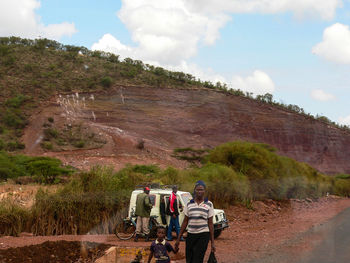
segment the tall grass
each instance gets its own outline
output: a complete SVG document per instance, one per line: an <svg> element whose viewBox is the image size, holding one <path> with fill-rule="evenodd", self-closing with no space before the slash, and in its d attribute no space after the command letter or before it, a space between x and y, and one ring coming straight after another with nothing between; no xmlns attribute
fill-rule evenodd
<svg viewBox="0 0 350 263"><path fill-rule="evenodd" d="M114 174L112 169L108 168L96 167L90 171L79 174L68 184L66 185L56 193L50 194L42 191L38 192L35 203L32 209L33 218L32 229L33 233L41 235L76 234L97 233L111 233L119 214L123 211L127 202L129 193L118 182L118 177Z"/></svg>
<svg viewBox="0 0 350 263"><path fill-rule="evenodd" d="M0 202L0 236L3 235L8 236L6 235L18 236L18 234L26 230L27 230L27 226L30 215L30 211L26 209L21 207L17 204L8 200L4 200Z"/></svg>

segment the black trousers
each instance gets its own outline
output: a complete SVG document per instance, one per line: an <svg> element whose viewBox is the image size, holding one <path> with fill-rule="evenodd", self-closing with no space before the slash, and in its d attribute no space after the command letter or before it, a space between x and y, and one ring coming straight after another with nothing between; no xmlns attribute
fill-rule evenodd
<svg viewBox="0 0 350 263"><path fill-rule="evenodd" d="M193 234L189 233L187 234L186 243L186 263L203 263L203 260L206 252L210 237L210 233L208 232L203 232L205 233Z"/></svg>

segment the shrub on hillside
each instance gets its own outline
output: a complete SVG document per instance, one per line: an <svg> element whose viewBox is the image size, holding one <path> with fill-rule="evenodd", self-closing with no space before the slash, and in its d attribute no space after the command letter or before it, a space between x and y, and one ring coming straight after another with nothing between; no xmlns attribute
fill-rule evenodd
<svg viewBox="0 0 350 263"><path fill-rule="evenodd" d="M9 127L15 128L17 129L24 128L26 124L25 119L22 114L18 111L12 110L7 110L3 116L2 119L5 124Z"/></svg>
<svg viewBox="0 0 350 263"><path fill-rule="evenodd" d="M113 82L112 78L108 76L104 77L101 79L101 85L106 88L112 87L111 86Z"/></svg>
<svg viewBox="0 0 350 263"><path fill-rule="evenodd" d="M336 179L335 183L334 184L334 191L333 193L337 195L343 196L350 197L350 179L346 178L348 179Z"/></svg>
<svg viewBox="0 0 350 263"><path fill-rule="evenodd" d="M44 132L44 139L46 140L50 140L52 138L56 138L60 135L59 134L58 130L51 128L46 128L48 129L44 129L43 134Z"/></svg>
<svg viewBox="0 0 350 263"><path fill-rule="evenodd" d="M272 147L268 145L245 142L238 141L224 144L219 146L212 150L207 158L208 162L219 163L230 167L235 171L248 177L252 190L253 199L264 199L269 198L273 199L302 198L308 196L316 197L321 196L330 190L330 181L325 177L320 174L314 169L306 164L300 163L290 158L277 155Z"/></svg>
<svg viewBox="0 0 350 263"><path fill-rule="evenodd" d="M209 199L213 201L217 205L224 207L239 202L246 202L252 198L252 193L250 187L250 183L247 177L242 174L236 172L231 168L223 165L210 163L199 169L194 169L189 175L193 183L198 180L203 180L207 185L208 191L208 195Z"/></svg>
<svg viewBox="0 0 350 263"><path fill-rule="evenodd" d="M30 97L21 94L17 96L6 100L5 105L9 107L16 108L18 108L22 106L26 101L30 100Z"/></svg>
<svg viewBox="0 0 350 263"><path fill-rule="evenodd" d="M47 158L43 157L32 161L28 162L27 167L28 172L31 176L35 178L38 183L47 184L53 184L58 176L63 175L68 175L72 173L72 171L66 168L61 167L61 161L57 159Z"/></svg>
<svg viewBox="0 0 350 263"><path fill-rule="evenodd" d="M5 181L9 178L17 178L23 176L30 176L34 178L37 182L47 184L51 183L55 183L55 181L58 177L70 175L73 171L71 169L65 168L60 165L62 165L60 160L46 157L33 157L22 155L9 155L4 152L0 152L0 166L1 176Z"/></svg>

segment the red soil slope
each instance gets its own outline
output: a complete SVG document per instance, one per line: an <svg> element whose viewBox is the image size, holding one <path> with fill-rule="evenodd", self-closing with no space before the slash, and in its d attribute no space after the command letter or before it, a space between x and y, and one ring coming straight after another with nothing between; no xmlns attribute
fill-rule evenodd
<svg viewBox="0 0 350 263"><path fill-rule="evenodd" d="M125 163L156 163L162 166L172 165L183 168L186 164L171 157L173 149L183 147L204 148L213 147L229 141L242 140L267 143L277 148L279 153L309 164L325 173L350 173L350 163L348 159L350 152L350 133L330 126L322 122L275 107L242 97L234 96L211 90L178 89L130 86L126 87L117 86L107 93L93 94L81 94L69 103L64 105L56 97L33 116L23 138L27 148L25 153L32 154L44 154L39 144L43 124L48 117L54 117L56 123L79 122L89 126L93 131L103 137L108 142L101 148L97 149L68 151L57 153L44 153L53 156L57 156L66 162L79 167L85 168L94 164L110 164L118 168L122 167ZM145 140L145 149L140 150L136 147L140 139Z"/></svg>

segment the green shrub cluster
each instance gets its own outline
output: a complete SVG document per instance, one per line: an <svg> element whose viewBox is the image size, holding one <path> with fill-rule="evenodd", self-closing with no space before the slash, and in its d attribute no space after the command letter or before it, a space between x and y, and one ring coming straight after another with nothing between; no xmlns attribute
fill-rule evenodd
<svg viewBox="0 0 350 263"><path fill-rule="evenodd" d="M332 179L319 173L315 169L304 163L300 163L288 157L280 156L275 153L275 149L268 145L245 142L238 141L224 144L217 147L206 157L209 162L222 164L230 168L236 172L243 175L249 179L252 197L257 200L270 198L277 199L316 197L324 196L327 192L331 192Z"/></svg>
<svg viewBox="0 0 350 263"><path fill-rule="evenodd" d="M8 179L13 179L24 176L29 176L33 178L37 182L43 184L48 184L59 183L60 177L69 175L73 173L73 170L63 167L61 161L57 159L46 157L33 157L22 155L10 155L4 152L0 152L0 180L4 181Z"/></svg>
<svg viewBox="0 0 350 263"><path fill-rule="evenodd" d="M12 151L24 149L25 145L17 140L23 135L23 129L28 123L26 114L24 112L26 111L26 107L22 106L31 101L31 97L20 94L16 96L6 99L2 105L0 102L0 139L1 141L0 146L0 150Z"/></svg>

